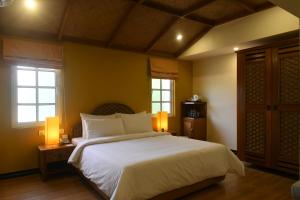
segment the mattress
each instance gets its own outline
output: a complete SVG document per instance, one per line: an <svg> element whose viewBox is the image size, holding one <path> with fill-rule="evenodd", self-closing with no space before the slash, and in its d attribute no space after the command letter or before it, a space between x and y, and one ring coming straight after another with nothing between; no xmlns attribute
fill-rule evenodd
<svg viewBox="0 0 300 200"><path fill-rule="evenodd" d="M206 179L220 176L224 176L227 172L231 172L244 175L244 166L234 154L224 145L175 136L165 133L157 134L159 133L145 133L122 135L102 138L90 139L79 143L69 158L69 162L79 169L85 177L97 185L97 187L113 200L122 200L149 199L159 194L196 183Z"/></svg>

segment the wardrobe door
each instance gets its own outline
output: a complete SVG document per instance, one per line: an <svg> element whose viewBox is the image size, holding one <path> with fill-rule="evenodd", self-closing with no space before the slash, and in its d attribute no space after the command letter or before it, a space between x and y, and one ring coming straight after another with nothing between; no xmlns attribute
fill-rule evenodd
<svg viewBox="0 0 300 200"><path fill-rule="evenodd" d="M276 168L287 171L298 173L299 155L299 146L300 124L300 74L299 47L298 42L294 42L294 44L283 46L279 48L274 48L273 50L274 84L274 95L273 118L272 138L273 142L273 163Z"/></svg>
<svg viewBox="0 0 300 200"><path fill-rule="evenodd" d="M238 154L241 159L263 165L269 165L270 161L269 155L270 155L270 139L271 109L271 101L270 97L271 81L271 49L264 49L260 50L243 52L238 54Z"/></svg>

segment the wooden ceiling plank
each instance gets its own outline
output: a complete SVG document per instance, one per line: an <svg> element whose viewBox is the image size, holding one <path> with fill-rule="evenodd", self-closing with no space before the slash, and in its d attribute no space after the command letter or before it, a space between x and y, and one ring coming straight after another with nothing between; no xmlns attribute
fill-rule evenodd
<svg viewBox="0 0 300 200"><path fill-rule="evenodd" d="M248 11L248 12L253 13L255 12L255 8L254 8L250 5L249 5L245 2L238 0L232 0L232 2L242 7Z"/></svg>
<svg viewBox="0 0 300 200"><path fill-rule="evenodd" d="M114 40L121 29L127 21L132 13L136 7L146 1L147 0L141 0L137 1L134 1L134 3L127 11L121 19L113 31L108 41L106 46L109 47L111 47L113 43Z"/></svg>
<svg viewBox="0 0 300 200"><path fill-rule="evenodd" d="M205 1L200 1L200 2L192 6L183 12L182 17L184 17L192 14L203 7L204 7L216 1L217 0L203 0Z"/></svg>
<svg viewBox="0 0 300 200"><path fill-rule="evenodd" d="M149 53L161 38L180 20L180 18L174 18L164 27L163 28L155 37L149 44L146 48L145 51L145 53Z"/></svg>
<svg viewBox="0 0 300 200"><path fill-rule="evenodd" d="M69 14L71 8L73 3L74 3L75 0L67 0L64 10L61 21L59 26L58 35L58 40L61 40L63 36L66 24Z"/></svg>
<svg viewBox="0 0 300 200"><path fill-rule="evenodd" d="M176 52L174 56L177 57L179 56L189 48L192 46L199 40L210 30L211 30L211 27L209 27L205 28L204 30L202 30L193 37L186 45L177 52Z"/></svg>
<svg viewBox="0 0 300 200"><path fill-rule="evenodd" d="M150 1L144 1L141 5L145 6L146 7L151 8L155 10L157 10L166 14L174 16L182 19L186 19L194 21L200 23L210 26L211 26L215 25L208 19L199 17L195 18L196 17L191 17L183 16L183 14L179 11L175 9L158 3ZM130 0L133 1L135 2L135 0Z"/></svg>

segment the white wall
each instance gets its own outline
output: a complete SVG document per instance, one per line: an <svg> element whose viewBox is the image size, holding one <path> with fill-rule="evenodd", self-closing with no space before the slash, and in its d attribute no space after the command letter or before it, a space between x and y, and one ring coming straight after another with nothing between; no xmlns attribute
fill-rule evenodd
<svg viewBox="0 0 300 200"><path fill-rule="evenodd" d="M202 59L194 62L193 67L193 91L208 102L208 120L207 124L208 138L209 141L216 142L224 144L233 150L237 150L237 78L237 62L236 53L215 57Z"/></svg>

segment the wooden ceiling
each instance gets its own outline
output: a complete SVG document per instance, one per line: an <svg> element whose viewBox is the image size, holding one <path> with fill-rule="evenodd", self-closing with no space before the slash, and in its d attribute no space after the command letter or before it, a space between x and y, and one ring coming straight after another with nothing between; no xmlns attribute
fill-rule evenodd
<svg viewBox="0 0 300 200"><path fill-rule="evenodd" d="M38 6L36 10L32 11L24 9L23 0L15 0L14 5L0 9L0 34L51 40L80 42L109 48L126 50L150 54L174 57L178 56L187 49L205 34L213 27L244 16L272 7L274 5L265 0L37 0ZM176 41L175 37L180 32L183 36L182 42Z"/></svg>

